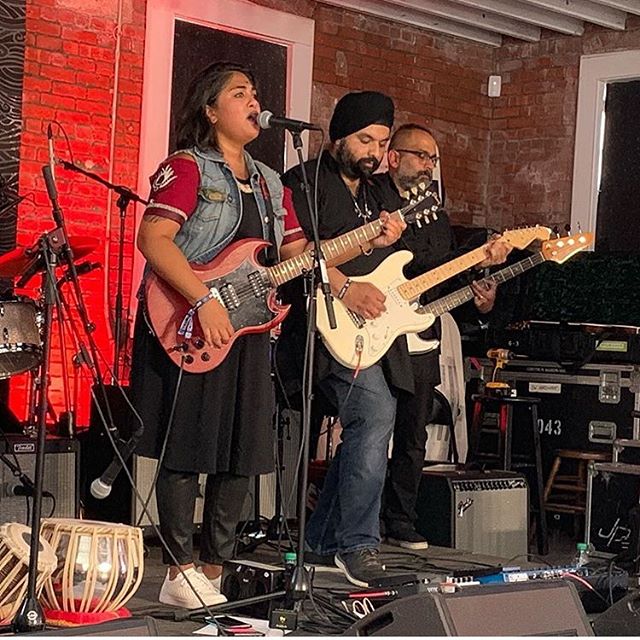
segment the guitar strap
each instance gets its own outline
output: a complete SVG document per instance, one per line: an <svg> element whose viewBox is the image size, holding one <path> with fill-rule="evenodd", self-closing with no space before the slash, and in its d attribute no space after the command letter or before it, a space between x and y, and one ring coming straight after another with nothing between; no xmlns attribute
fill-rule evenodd
<svg viewBox="0 0 640 640"><path fill-rule="evenodd" d="M272 266L280 261L279 249L276 242L274 229L275 219L275 215L267 183L260 171L259 182L262 196L265 202L267 214L267 239L271 245L265 249L266 266Z"/></svg>

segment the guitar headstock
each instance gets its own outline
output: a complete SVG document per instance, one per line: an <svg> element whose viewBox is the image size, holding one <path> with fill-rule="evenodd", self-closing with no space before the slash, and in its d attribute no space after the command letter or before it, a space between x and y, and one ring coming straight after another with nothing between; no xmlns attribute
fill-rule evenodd
<svg viewBox="0 0 640 640"><path fill-rule="evenodd" d="M423 222L429 224L432 220L437 220L437 213L440 208L441 204L439 196L436 192L429 189L430 184L422 182L411 189L400 194L408 203L401 211L406 223L421 226Z"/></svg>
<svg viewBox="0 0 640 640"><path fill-rule="evenodd" d="M501 234L501 238L505 240L515 248L519 249L523 249L536 240L544 241L549 239L552 231L546 227L535 225L537 226L509 230L505 231Z"/></svg>
<svg viewBox="0 0 640 640"><path fill-rule="evenodd" d="M554 262L561 264L579 252L590 246L594 240L594 234L590 232L585 232L544 242L541 251L545 260Z"/></svg>

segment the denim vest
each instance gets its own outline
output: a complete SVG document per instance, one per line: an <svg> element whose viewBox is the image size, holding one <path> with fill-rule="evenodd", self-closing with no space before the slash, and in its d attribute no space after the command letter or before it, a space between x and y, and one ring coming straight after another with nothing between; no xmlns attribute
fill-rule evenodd
<svg viewBox="0 0 640 640"><path fill-rule="evenodd" d="M200 174L197 204L194 212L182 226L173 240L185 255L188 261L204 264L211 260L232 241L240 225L242 214L242 198L236 180L221 154L213 150L205 150L195 147L175 153L187 153L196 161ZM245 150L245 157L250 176L251 183L261 218L264 239L269 240L268 225L268 211L261 185L260 174L264 177L275 217L274 224L274 234L277 247L281 246L284 235L284 219L286 212L282 204L283 188L277 173L261 162L253 160Z"/></svg>

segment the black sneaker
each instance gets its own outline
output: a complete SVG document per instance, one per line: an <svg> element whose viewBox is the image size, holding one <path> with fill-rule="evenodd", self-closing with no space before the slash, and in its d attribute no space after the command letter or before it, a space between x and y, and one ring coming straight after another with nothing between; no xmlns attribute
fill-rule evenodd
<svg viewBox="0 0 640 640"><path fill-rule="evenodd" d="M388 544L411 550L423 550L428 548L428 541L415 530L405 530L407 531L398 532L393 535L389 535L386 540Z"/></svg>
<svg viewBox="0 0 640 640"><path fill-rule="evenodd" d="M369 588L369 583L386 576L384 565L380 562L378 550L373 548L366 548L350 552L346 552L335 554L335 564L342 570L349 581L353 584L362 587Z"/></svg>

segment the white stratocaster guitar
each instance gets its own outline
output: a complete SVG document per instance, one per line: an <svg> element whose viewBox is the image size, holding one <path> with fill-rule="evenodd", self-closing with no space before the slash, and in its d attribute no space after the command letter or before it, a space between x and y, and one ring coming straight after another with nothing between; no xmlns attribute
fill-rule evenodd
<svg viewBox="0 0 640 640"><path fill-rule="evenodd" d="M422 331L432 325L435 320L434 314L421 312L418 300L422 293L456 275L484 261L486 257L485 245L408 281L403 274L403 267L414 258L410 251L398 251L387 258L370 274L350 278L355 282L368 282L377 287L385 296L386 311L379 318L368 320L350 310L338 299L333 300L337 326L335 330L330 328L325 301L322 295L317 296L317 327L328 350L342 365L353 369L366 368L376 363L386 352L397 337L403 334ZM548 240L552 231L544 227L532 227L506 231L500 236L515 248L523 249L535 240Z"/></svg>
<svg viewBox="0 0 640 640"><path fill-rule="evenodd" d="M592 244L594 238L593 233L588 232L544 242L540 251L520 261L491 274L478 282L501 284L513 278L546 261L562 264L569 259ZM422 312L438 317L451 310L473 299L474 295L472 286L466 286L441 298L422 306ZM426 353L437 348L439 341L420 338L417 333L410 333L406 335L410 353Z"/></svg>

